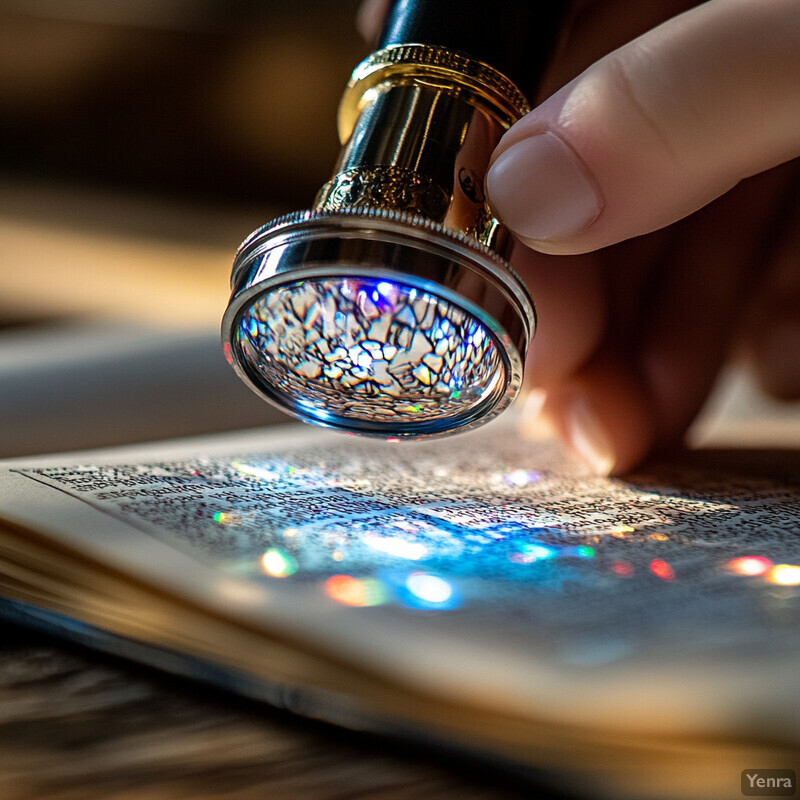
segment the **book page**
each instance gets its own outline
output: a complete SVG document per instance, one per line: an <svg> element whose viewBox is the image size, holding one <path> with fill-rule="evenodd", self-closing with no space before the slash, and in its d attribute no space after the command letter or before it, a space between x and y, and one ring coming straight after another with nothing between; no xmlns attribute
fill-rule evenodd
<svg viewBox="0 0 800 800"><path fill-rule="evenodd" d="M388 444L306 429L212 440L158 450L118 451L42 465L17 465L4 475L2 507L7 518L37 527L147 579L234 612L237 604L265 627L287 628L396 678L445 695L483 699L500 708L588 724L664 733L719 732L750 735L769 718L769 735L800 742L800 497L800 455L794 451L704 451L621 480L593 477L569 459L556 441L522 437L512 413L504 418L476 432L433 442Z"/></svg>

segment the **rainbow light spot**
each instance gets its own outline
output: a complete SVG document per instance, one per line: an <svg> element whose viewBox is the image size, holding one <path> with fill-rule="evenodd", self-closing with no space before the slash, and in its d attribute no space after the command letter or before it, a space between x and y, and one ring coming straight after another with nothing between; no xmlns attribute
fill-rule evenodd
<svg viewBox="0 0 800 800"><path fill-rule="evenodd" d="M771 568L765 577L768 582L778 585L785 586L800 586L800 566L792 564L778 564Z"/></svg>
<svg viewBox="0 0 800 800"><path fill-rule="evenodd" d="M424 544L398 537L392 537L371 533L367 533L364 538L364 542L372 549L382 552L395 557L411 560L420 560L424 558L428 555L428 551Z"/></svg>
<svg viewBox="0 0 800 800"><path fill-rule="evenodd" d="M380 605L388 600L388 594L384 586L379 580L371 578L359 579L349 575L340 574L332 576L326 580L324 585L326 594L332 599L341 604L356 607L366 607Z"/></svg>
<svg viewBox="0 0 800 800"><path fill-rule="evenodd" d="M659 578L666 581L671 581L675 579L675 572L669 563L662 559L655 559L650 562L650 571Z"/></svg>
<svg viewBox="0 0 800 800"><path fill-rule="evenodd" d="M264 553L260 560L261 565L264 572L272 577L281 578L287 577L296 573L298 568L297 562L288 553L276 548L271 548Z"/></svg>
<svg viewBox="0 0 800 800"><path fill-rule="evenodd" d="M239 473L243 475L269 481L281 480L282 473L276 469L254 464L249 464L241 462L231 462L231 466Z"/></svg>
<svg viewBox="0 0 800 800"><path fill-rule="evenodd" d="M616 538L624 538L628 534L635 532L635 528L631 526L626 524L617 525L609 530L610 535Z"/></svg>
<svg viewBox="0 0 800 800"><path fill-rule="evenodd" d="M539 544L521 544L519 552L512 553L508 559L514 563L529 564L534 562L551 558L557 555L557 549Z"/></svg>
<svg viewBox="0 0 800 800"><path fill-rule="evenodd" d="M415 572L410 574L405 583L406 588L417 598L427 604L434 606L446 605L453 598L453 586L443 578L427 573Z"/></svg>
<svg viewBox="0 0 800 800"><path fill-rule="evenodd" d="M633 575L634 571L633 565L628 562L622 561L615 561L611 568L615 574L621 577L629 577Z"/></svg>
<svg viewBox="0 0 800 800"><path fill-rule="evenodd" d="M509 485L520 487L524 486L530 483L538 481L540 477L539 473L522 469L518 469L506 473L502 478L503 482Z"/></svg>
<svg viewBox="0 0 800 800"><path fill-rule="evenodd" d="M727 562L726 569L735 574L745 576L758 576L767 573L773 566L773 562L766 558L759 556L747 556L735 558Z"/></svg>

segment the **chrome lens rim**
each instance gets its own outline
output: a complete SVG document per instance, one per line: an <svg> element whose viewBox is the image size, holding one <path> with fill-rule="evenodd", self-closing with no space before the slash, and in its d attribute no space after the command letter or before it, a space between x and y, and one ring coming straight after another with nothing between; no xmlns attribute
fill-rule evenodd
<svg viewBox="0 0 800 800"><path fill-rule="evenodd" d="M447 435L477 427L497 416L512 402L521 388L525 355L535 324L535 311L523 283L503 260L488 248L426 220L392 212L302 212L279 219L255 232L244 242L237 255L232 276L233 294L221 327L226 356L240 377L262 398L302 420L348 432L383 438L413 439ZM298 398L266 380L245 355L238 343L239 322L259 297L299 281L347 277L393 281L437 297L475 319L492 339L502 361L504 373L496 388L477 403L445 419L409 422L371 422L335 414L314 412Z"/></svg>

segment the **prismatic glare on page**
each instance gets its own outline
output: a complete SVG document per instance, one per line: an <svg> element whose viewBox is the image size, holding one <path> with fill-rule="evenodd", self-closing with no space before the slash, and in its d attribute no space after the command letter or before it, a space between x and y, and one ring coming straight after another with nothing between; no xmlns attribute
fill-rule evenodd
<svg viewBox="0 0 800 800"><path fill-rule="evenodd" d="M797 493L797 463L779 477L749 477L689 463L644 473L627 481L592 477L574 465L554 442L529 442L505 423L447 441L396 445L335 436L322 439L326 444L158 463L27 469L24 474L67 492L228 573L258 583L281 581L308 586L332 603L363 608L395 608L418 614L443 613L467 620L492 616L505 628L526 636L535 628L562 659L606 664L646 648L679 647L688 651L737 645L797 648L800 641L800 504Z"/></svg>

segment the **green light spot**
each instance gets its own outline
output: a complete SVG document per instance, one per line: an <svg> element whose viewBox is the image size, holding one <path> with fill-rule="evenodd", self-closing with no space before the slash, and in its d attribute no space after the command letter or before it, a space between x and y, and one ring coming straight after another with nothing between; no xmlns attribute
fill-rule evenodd
<svg viewBox="0 0 800 800"><path fill-rule="evenodd" d="M297 572L298 565L294 558L284 551L275 548L266 551L261 558L261 565L264 571L269 575L273 577L286 577L292 575Z"/></svg>

